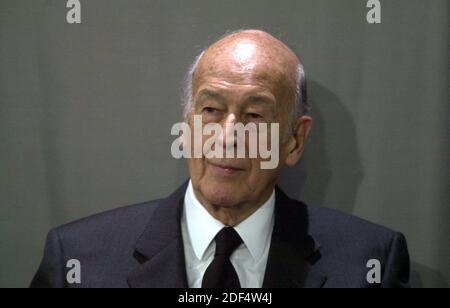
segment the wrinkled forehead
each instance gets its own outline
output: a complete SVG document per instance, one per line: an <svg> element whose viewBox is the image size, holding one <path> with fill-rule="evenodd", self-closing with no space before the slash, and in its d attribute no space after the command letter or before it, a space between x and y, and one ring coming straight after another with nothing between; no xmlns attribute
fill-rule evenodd
<svg viewBox="0 0 450 308"><path fill-rule="evenodd" d="M296 67L298 63L295 58L290 55L278 46L261 46L261 44L248 40L241 40L236 42L228 43L219 42L208 49L205 53L200 62L194 77L193 87L194 95L197 90L205 84L214 83L221 83L231 85L241 85L256 86L269 91L279 100L285 100L294 94L295 90L296 71Z"/></svg>

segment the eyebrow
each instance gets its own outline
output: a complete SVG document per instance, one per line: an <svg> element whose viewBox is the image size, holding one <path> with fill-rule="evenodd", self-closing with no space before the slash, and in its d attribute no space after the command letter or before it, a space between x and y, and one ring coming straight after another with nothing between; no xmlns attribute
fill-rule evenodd
<svg viewBox="0 0 450 308"><path fill-rule="evenodd" d="M201 102L206 99L211 98L209 99L214 99L220 102L224 102L225 100L224 96L223 96L218 92L208 89L204 89L200 91L195 100L195 104L197 104Z"/></svg>
<svg viewBox="0 0 450 308"><path fill-rule="evenodd" d="M244 100L249 104L261 104L270 105L272 106L275 102L273 99L265 95L250 95Z"/></svg>

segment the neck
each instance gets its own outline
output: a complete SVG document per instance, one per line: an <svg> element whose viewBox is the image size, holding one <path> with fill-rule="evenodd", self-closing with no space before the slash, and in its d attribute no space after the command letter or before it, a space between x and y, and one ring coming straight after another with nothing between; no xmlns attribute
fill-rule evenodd
<svg viewBox="0 0 450 308"><path fill-rule="evenodd" d="M226 206L213 204L207 201L202 195L202 194L194 189L194 193L197 198L202 205L208 212L212 216L223 224L227 226L235 227L244 221L259 209L264 203L268 201L273 192L273 188L267 192L263 194L263 198L262 198L255 202L244 202L232 205L228 205Z"/></svg>

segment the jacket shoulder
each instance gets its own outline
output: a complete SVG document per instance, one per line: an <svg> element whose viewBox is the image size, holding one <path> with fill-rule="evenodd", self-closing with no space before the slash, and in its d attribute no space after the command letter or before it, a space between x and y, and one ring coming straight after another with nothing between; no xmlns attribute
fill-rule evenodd
<svg viewBox="0 0 450 308"><path fill-rule="evenodd" d="M310 217L310 231L320 244L323 259L321 265L329 275L328 286L364 287L373 286L368 284L366 277L368 272L369 262L378 261L381 267L381 283L374 286L393 287L407 287L409 279L409 255L406 240L403 234L385 227L337 210L314 206L307 206Z"/></svg>
<svg viewBox="0 0 450 308"><path fill-rule="evenodd" d="M314 233L323 235L329 232L337 234L343 233L347 235L353 235L363 239L369 237L371 238L388 239L399 233L398 232L380 225L336 209L313 205L305 205L309 214L310 226Z"/></svg>
<svg viewBox="0 0 450 308"><path fill-rule="evenodd" d="M334 209L311 205L306 205L309 218L309 231L318 241L324 251L333 255L346 256L351 259L369 255L375 258L383 258L387 256L395 241L399 240L404 240L403 234L383 226L341 211Z"/></svg>
<svg viewBox="0 0 450 308"><path fill-rule="evenodd" d="M114 209L86 217L55 228L51 231L58 235L63 241L72 240L86 240L93 241L110 240L116 237L138 237L143 231L150 218L160 202L160 199L130 205Z"/></svg>

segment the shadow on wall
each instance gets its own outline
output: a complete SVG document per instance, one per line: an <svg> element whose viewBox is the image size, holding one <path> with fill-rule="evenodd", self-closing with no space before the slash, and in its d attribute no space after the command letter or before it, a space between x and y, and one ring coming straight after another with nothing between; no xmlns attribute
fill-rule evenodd
<svg viewBox="0 0 450 308"><path fill-rule="evenodd" d="M306 145L305 152L301 162L294 167L285 169L279 183L282 188L293 198L301 200L311 204L329 206L337 208L348 213L353 213L357 191L363 177L363 173L360 154L358 149L354 122L350 114L336 95L316 82L308 80L309 99L312 106L311 114L314 121L310 137ZM329 205L326 200L332 200Z"/></svg>
<svg viewBox="0 0 450 308"><path fill-rule="evenodd" d="M285 169L279 183L290 197L312 204L333 207L348 213L353 213L355 205L355 200L358 189L364 175L360 154L358 149L355 126L353 119L340 100L329 90L314 81L309 81L309 94L312 107L312 115L314 122L310 138L307 143L304 156L297 166ZM443 274L425 265L412 261L410 282L411 286L416 288L429 287L449 287L448 283Z"/></svg>

